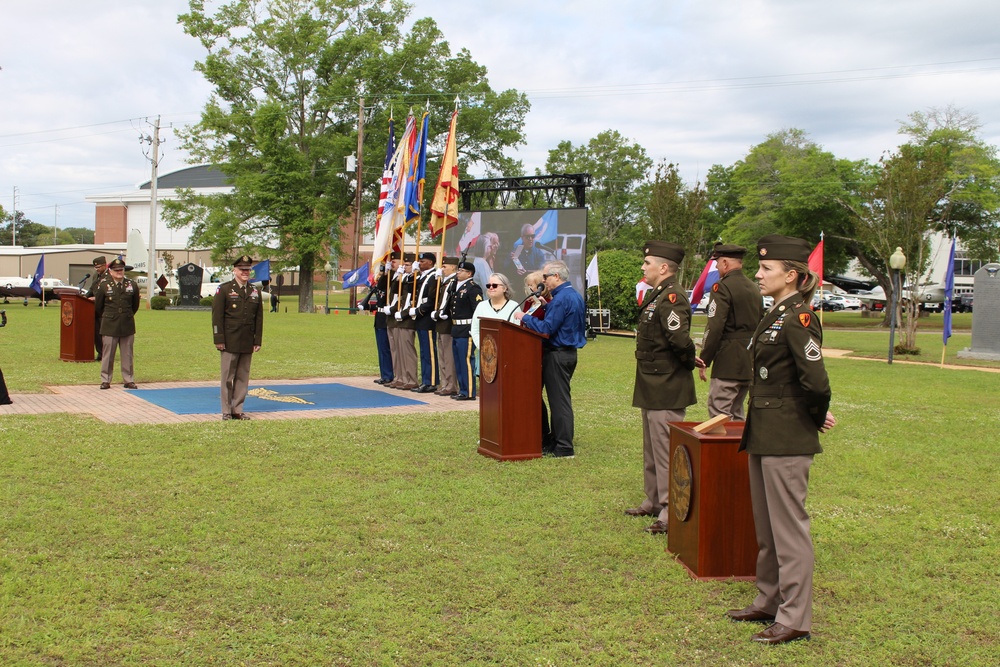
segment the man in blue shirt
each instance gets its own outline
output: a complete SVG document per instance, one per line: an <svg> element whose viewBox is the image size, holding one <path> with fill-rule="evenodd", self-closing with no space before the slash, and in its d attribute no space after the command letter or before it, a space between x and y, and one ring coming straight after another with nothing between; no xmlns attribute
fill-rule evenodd
<svg viewBox="0 0 1000 667"><path fill-rule="evenodd" d="M574 457L573 439L574 435L574 418L571 401L570 382L577 364L577 350L586 344L586 330L585 303L569 282L569 269L563 261L550 261L543 266L543 279L552 296L552 300L547 304L544 319L525 317L522 311L516 311L514 317L525 327L550 337L543 344L542 369L542 379L551 412L551 432L547 427L547 420L543 404L543 454L558 457Z"/></svg>

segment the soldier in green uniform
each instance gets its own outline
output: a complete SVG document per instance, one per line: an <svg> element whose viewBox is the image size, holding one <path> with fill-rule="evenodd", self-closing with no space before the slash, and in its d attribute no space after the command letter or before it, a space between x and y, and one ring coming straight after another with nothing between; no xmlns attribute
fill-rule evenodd
<svg viewBox="0 0 1000 667"><path fill-rule="evenodd" d="M636 337L636 373L632 406L642 409L643 433L644 488L646 497L638 507L625 510L625 514L631 516L656 516L656 521L644 530L653 534L667 533L669 489L669 421L683 421L688 406L696 402L694 380L692 372L695 367L695 346L690 336L691 310L687 295L676 282L676 274L685 253L680 245L659 241L648 241L645 246L643 268L645 282L652 286L646 293L641 305Z"/></svg>
<svg viewBox="0 0 1000 667"><path fill-rule="evenodd" d="M93 258L92 263L94 271L89 288L85 295L89 300L94 301L96 297L96 291L101 281L108 277L107 261L104 255ZM97 357L97 361L101 361L103 353L103 338L100 332L101 321L95 310L95 326L94 330L95 348Z"/></svg>
<svg viewBox="0 0 1000 667"><path fill-rule="evenodd" d="M393 288L398 294L398 298L390 308L391 317L394 322L394 328L390 330L395 337L394 357L393 361L395 380L387 386L395 389L408 390L419 387L417 380L417 355L415 346L416 328L415 322L409 315L409 309L413 306L416 265L416 254L408 252L403 254L403 265L393 279Z"/></svg>
<svg viewBox="0 0 1000 667"><path fill-rule="evenodd" d="M822 328L810 305L819 277L808 269L809 244L801 239L770 234L758 240L759 269L756 276L762 294L774 297L774 304L755 329L752 345L753 373L748 414L740 448L748 453L751 498L759 551L756 572L757 597L747 608L726 612L733 621L768 622L770 626L750 638L757 643L776 644L810 638L812 618L812 585L814 557L809 518L805 508L809 471L814 455L822 451L818 437L837 423L829 409L831 390L822 355Z"/></svg>
<svg viewBox="0 0 1000 667"><path fill-rule="evenodd" d="M710 418L725 413L736 420L744 420L744 404L752 374L752 363L748 347L753 333L762 316L762 298L758 288L744 273L742 268L746 247L716 243L712 256L716 260L720 278L712 288L707 309L707 321L703 337L701 354L696 360L701 381L706 381L705 369L710 366L712 370L707 405Z"/></svg>
<svg viewBox="0 0 1000 667"><path fill-rule="evenodd" d="M213 300L212 318L214 344L221 353L221 403L223 420L237 419L244 420L250 418L242 411L247 396L252 355L260 349L262 343L263 309L261 291L249 282L251 268L255 262L249 255L243 255L234 262L234 279L219 285Z"/></svg>
<svg viewBox="0 0 1000 667"><path fill-rule="evenodd" d="M453 352L452 335L452 323L449 315L450 301L453 296L454 288L457 281L456 274L459 257L444 257L442 261L442 275L435 298L438 304L437 308L430 316L435 319L440 363L440 387L434 394L442 396L452 396L458 393L455 361Z"/></svg>
<svg viewBox="0 0 1000 667"><path fill-rule="evenodd" d="M133 365L134 336L136 331L134 316L139 307L141 298L137 284L125 276L126 264L119 258L112 261L109 267L109 277L101 280L95 289L95 311L101 323L100 330L103 341L101 360L101 382L100 389L109 389L112 378L116 349L120 350L121 356L120 368L125 388L133 389L138 388L134 382Z"/></svg>

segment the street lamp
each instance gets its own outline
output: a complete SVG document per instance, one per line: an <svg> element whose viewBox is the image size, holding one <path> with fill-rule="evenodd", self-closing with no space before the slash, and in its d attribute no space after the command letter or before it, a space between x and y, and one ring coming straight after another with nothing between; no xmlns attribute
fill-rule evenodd
<svg viewBox="0 0 1000 667"><path fill-rule="evenodd" d="M330 277L330 275L333 268L328 260L325 264L326 283L325 306L325 314L329 314L330 311L329 306Z"/></svg>
<svg viewBox="0 0 1000 667"><path fill-rule="evenodd" d="M899 300L899 293L901 289L900 280L900 272L906 267L906 257L902 251L901 247L897 247L895 252L889 257L889 264L891 269L892 289L892 306L890 314L890 337L888 355L888 365L892 364L894 349L894 337L896 322L897 304Z"/></svg>

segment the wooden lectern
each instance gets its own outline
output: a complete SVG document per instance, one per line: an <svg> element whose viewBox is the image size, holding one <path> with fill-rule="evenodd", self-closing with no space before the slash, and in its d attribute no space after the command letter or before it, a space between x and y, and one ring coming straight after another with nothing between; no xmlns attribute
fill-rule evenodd
<svg viewBox="0 0 1000 667"><path fill-rule="evenodd" d="M744 422L724 423L725 433L700 433L693 429L699 424L690 422L671 422L670 427L670 499L668 526L668 551L676 555L692 577L701 580L730 579L754 581L758 548L755 535L749 486L747 453L738 451Z"/></svg>
<svg viewBox="0 0 1000 667"><path fill-rule="evenodd" d="M65 290L55 289L60 299L60 359L64 361L87 362L95 360L94 332L95 324L95 316L94 303L82 295L79 290L71 289Z"/></svg>
<svg viewBox="0 0 1000 667"><path fill-rule="evenodd" d="M506 321L494 319L481 319L480 324L480 440L479 453L499 460L521 460L541 457L541 365L542 343L546 336Z"/></svg>

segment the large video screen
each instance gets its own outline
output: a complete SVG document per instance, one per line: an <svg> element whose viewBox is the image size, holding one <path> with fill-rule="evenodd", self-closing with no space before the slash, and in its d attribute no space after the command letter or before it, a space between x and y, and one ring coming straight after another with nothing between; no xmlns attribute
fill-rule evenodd
<svg viewBox="0 0 1000 667"><path fill-rule="evenodd" d="M586 266L586 245L587 209L579 208L546 210L468 211L459 213L459 223L446 231L444 244L446 255L461 256L464 251L467 260L476 264L475 279L484 290L490 273L502 273L508 277L516 295L523 295L524 276L531 271L540 270L545 262L555 259L564 261L568 265L572 286L584 296L584 277Z"/></svg>

